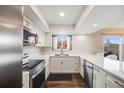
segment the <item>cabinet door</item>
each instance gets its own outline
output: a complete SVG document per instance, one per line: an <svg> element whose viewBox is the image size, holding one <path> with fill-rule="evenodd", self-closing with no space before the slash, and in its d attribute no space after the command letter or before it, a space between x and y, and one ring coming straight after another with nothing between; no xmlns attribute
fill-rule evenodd
<svg viewBox="0 0 124 93"><path fill-rule="evenodd" d="M79 59L81 59L77 56L75 56L74 58L73 56L74 66L74 71L75 73L79 73L80 64L79 63Z"/></svg>
<svg viewBox="0 0 124 93"><path fill-rule="evenodd" d="M84 62L83 61L85 60L81 59L80 62L80 73L83 78L84 78Z"/></svg>
<svg viewBox="0 0 124 93"><path fill-rule="evenodd" d="M45 32L40 29L37 29L38 39L38 45L41 46L45 46Z"/></svg>
<svg viewBox="0 0 124 93"><path fill-rule="evenodd" d="M50 32L45 32L45 45L48 46L52 46L52 36Z"/></svg>
<svg viewBox="0 0 124 93"><path fill-rule="evenodd" d="M24 16L23 19L24 19L23 24L24 26L31 29L30 24L30 22L28 18Z"/></svg>
<svg viewBox="0 0 124 93"><path fill-rule="evenodd" d="M49 63L47 63L46 65L45 76L46 81L49 75Z"/></svg>
<svg viewBox="0 0 124 93"><path fill-rule="evenodd" d="M74 72L74 65L73 58L64 58L62 61L62 72L65 73L70 73Z"/></svg>
<svg viewBox="0 0 124 93"><path fill-rule="evenodd" d="M105 86L105 79L104 81L105 76L105 72L100 69L96 67L94 67L94 71L93 80L93 87L96 88L104 88Z"/></svg>
<svg viewBox="0 0 124 93"><path fill-rule="evenodd" d="M53 73L61 73L62 71L62 66L61 59L55 58L51 58L50 61L50 72Z"/></svg>
<svg viewBox="0 0 124 93"><path fill-rule="evenodd" d="M73 64L72 62L63 62L62 68L62 72L65 73L73 73L74 71L73 67L74 69Z"/></svg>
<svg viewBox="0 0 124 93"><path fill-rule="evenodd" d="M45 46L45 33L46 32L42 31L42 41L41 41L43 46Z"/></svg>

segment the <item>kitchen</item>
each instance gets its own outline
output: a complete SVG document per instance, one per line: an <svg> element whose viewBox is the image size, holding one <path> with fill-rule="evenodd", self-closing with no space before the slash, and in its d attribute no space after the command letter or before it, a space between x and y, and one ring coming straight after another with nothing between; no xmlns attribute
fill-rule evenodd
<svg viewBox="0 0 124 93"><path fill-rule="evenodd" d="M17 33L20 37L17 42L15 37L14 40L15 40L14 45L18 42L20 43L19 46L12 46L15 50L19 48L21 50L18 52L14 52L13 48L9 48L15 53L17 53L24 56L19 58L20 62L19 68L13 68L18 70L20 74L16 78L19 82L15 81L13 75L12 76L14 82L17 82L17 84L11 86L12 80L2 77L1 76L0 81L1 82L0 87L11 87L34 88L123 88L124 86L124 42L124 30L123 26L124 22L124 13L123 15L124 6L122 5L72 5L44 5L46 6L40 5L23 5L25 6L0 6L0 10L1 12L0 17L6 19L8 18L8 20L4 20L0 19L0 28L4 29L5 28L11 28L15 29L12 24L10 21L11 18L16 21L12 23L15 25L20 25L20 28L15 28L17 29L21 29L21 34ZM2 37L2 30L0 30L1 34L0 36L0 40L7 39ZM0 45L5 44L4 46L9 45L8 42L4 43L0 41ZM2 80L9 81L5 83L7 84L1 85L3 84ZM0 50L4 49L5 50L8 48L2 47ZM1 22L8 22L8 24L4 24ZM23 7L23 11L21 14L21 9ZM17 20L20 20L20 23L17 23ZM8 7L11 7L9 12ZM0 64L0 67L2 67L2 64ZM18 74L16 72L12 74ZM18 7L20 9L17 11ZM16 16L14 15L19 14ZM9 16L6 15L9 14ZM9 73L9 71L6 72Z"/></svg>

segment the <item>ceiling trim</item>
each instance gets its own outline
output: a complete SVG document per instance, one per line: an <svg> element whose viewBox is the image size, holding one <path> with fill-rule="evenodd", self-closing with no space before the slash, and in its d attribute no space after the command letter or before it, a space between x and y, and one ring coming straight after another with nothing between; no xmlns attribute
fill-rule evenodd
<svg viewBox="0 0 124 93"><path fill-rule="evenodd" d="M90 5L86 6L86 7L82 12L80 18L78 20L76 25L75 26L75 30L79 30L78 29L87 16L90 14L93 9L94 9L95 5Z"/></svg>
<svg viewBox="0 0 124 93"><path fill-rule="evenodd" d="M41 12L37 6L31 5L29 6L33 9L31 10L35 10L34 11L40 19L46 28L48 30L49 30L49 26L44 17L43 16L42 12Z"/></svg>

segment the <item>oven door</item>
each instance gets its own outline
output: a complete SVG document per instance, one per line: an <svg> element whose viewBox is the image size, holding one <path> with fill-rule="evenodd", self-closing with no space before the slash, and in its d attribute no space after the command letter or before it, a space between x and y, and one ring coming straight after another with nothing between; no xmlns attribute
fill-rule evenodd
<svg viewBox="0 0 124 93"><path fill-rule="evenodd" d="M30 83L31 86L29 87L34 88L42 88L46 87L45 80L45 67L43 70L38 73L35 74L31 76L31 83L30 81L31 85Z"/></svg>

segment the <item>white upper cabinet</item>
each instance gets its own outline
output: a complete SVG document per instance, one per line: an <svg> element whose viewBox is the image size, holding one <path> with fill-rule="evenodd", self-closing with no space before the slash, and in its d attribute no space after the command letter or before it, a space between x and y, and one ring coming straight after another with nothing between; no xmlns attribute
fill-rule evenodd
<svg viewBox="0 0 124 93"><path fill-rule="evenodd" d="M45 32L45 45L51 47L52 45L52 34L49 32Z"/></svg>
<svg viewBox="0 0 124 93"><path fill-rule="evenodd" d="M38 32L38 42L37 46L42 47L51 47L52 45L52 37L50 33L49 32L41 31L38 30L37 34Z"/></svg>
<svg viewBox="0 0 124 93"><path fill-rule="evenodd" d="M35 46L42 47L46 47L51 46L51 42L52 42L51 38L51 34L49 32L49 27L44 18L43 17L42 12L41 14L41 10L40 12L37 6L30 6L26 5L28 6L24 6L24 20L23 25L31 30L32 33L34 33L38 35L38 44Z"/></svg>
<svg viewBox="0 0 124 93"><path fill-rule="evenodd" d="M36 34L37 32L37 28L38 28L36 24L33 23L28 17L24 16L23 19L24 19L23 23L23 27L24 26L30 29L31 32Z"/></svg>
<svg viewBox="0 0 124 93"><path fill-rule="evenodd" d="M38 42L37 46L44 46L45 44L45 32L40 29L37 30L38 36Z"/></svg>
<svg viewBox="0 0 124 93"><path fill-rule="evenodd" d="M24 16L25 16L32 20L37 26L45 31L49 31L49 26L45 20L42 13L41 12L37 6L33 5L28 5L24 6Z"/></svg>

